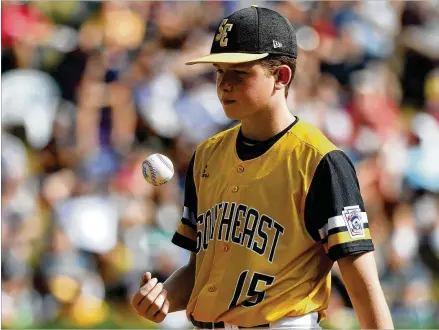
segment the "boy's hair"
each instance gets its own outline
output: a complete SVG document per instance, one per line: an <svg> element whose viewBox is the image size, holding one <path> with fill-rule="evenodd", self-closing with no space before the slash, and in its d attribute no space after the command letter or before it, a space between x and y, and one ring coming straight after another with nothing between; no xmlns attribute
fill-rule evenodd
<svg viewBox="0 0 439 330"><path fill-rule="evenodd" d="M292 72L291 78L289 82L285 87L285 98L287 98L290 86L295 75L296 67L296 59L288 56L270 54L269 56L260 60L260 63L269 75L275 75L277 70L279 66L284 65L289 66Z"/></svg>

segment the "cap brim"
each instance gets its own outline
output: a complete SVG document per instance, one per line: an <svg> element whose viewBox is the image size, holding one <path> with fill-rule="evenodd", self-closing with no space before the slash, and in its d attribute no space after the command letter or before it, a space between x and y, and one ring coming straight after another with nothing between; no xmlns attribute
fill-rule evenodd
<svg viewBox="0 0 439 330"><path fill-rule="evenodd" d="M229 63L233 64L249 62L261 59L268 56L270 53L255 54L243 53L220 53L216 54L212 54L205 56L199 58L185 63L189 65L201 63Z"/></svg>

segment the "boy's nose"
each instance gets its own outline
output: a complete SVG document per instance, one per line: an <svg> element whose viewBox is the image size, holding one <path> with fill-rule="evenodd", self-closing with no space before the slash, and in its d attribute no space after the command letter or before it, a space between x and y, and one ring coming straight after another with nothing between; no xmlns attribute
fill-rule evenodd
<svg viewBox="0 0 439 330"><path fill-rule="evenodd" d="M231 92L232 90L232 85L228 83L226 85L225 83L222 87L222 90L227 92Z"/></svg>
<svg viewBox="0 0 439 330"><path fill-rule="evenodd" d="M228 92L232 91L233 85L230 80L231 79L225 76L227 75L224 75L219 83L219 88L224 91Z"/></svg>

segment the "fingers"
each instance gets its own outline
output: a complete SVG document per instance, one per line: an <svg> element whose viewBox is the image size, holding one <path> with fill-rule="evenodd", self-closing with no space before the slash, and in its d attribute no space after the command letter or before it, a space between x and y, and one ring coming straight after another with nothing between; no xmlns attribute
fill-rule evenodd
<svg viewBox="0 0 439 330"><path fill-rule="evenodd" d="M135 293L131 299L131 304L138 314L143 317L154 322L159 323L163 321L168 313L170 304L167 298L167 292L164 288L163 284L158 282L157 278L151 279L151 272L146 272L142 277L140 282L141 286L139 290Z"/></svg>
<svg viewBox="0 0 439 330"><path fill-rule="evenodd" d="M159 293L157 297L149 307L146 312L146 317L151 320L153 320L158 311L162 308L166 299L167 295L167 291L163 288L160 293ZM158 287L160 283L155 286Z"/></svg>
<svg viewBox="0 0 439 330"><path fill-rule="evenodd" d="M146 272L142 277L140 283L140 287L141 287L146 284L150 279L151 281L152 276L150 272Z"/></svg>
<svg viewBox="0 0 439 330"><path fill-rule="evenodd" d="M150 308L163 290L163 284L161 283L157 283L147 294L146 292L144 299L140 302L139 306L138 306L142 316L146 317L148 319L153 316L153 314L149 315L147 313ZM162 306L160 306L154 311L156 312Z"/></svg>
<svg viewBox="0 0 439 330"><path fill-rule="evenodd" d="M168 298L167 300L166 298L163 305L160 309L156 314L154 317L153 321L157 323L158 323L162 322L165 318L169 311L169 306L170 306Z"/></svg>
<svg viewBox="0 0 439 330"><path fill-rule="evenodd" d="M131 304L136 310L139 314L139 304L143 301L145 297L156 285L158 280L154 278L150 280L137 291L133 296L131 300Z"/></svg>

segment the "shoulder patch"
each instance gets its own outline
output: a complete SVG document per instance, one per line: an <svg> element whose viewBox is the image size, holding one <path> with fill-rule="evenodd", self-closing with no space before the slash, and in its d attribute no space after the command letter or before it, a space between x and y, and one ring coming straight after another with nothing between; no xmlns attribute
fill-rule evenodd
<svg viewBox="0 0 439 330"><path fill-rule="evenodd" d="M355 205L356 206L352 206L344 207L344 208L342 212L342 216L346 224L349 234L351 238L358 237L363 237L365 233L363 223L361 210L359 206Z"/></svg>

